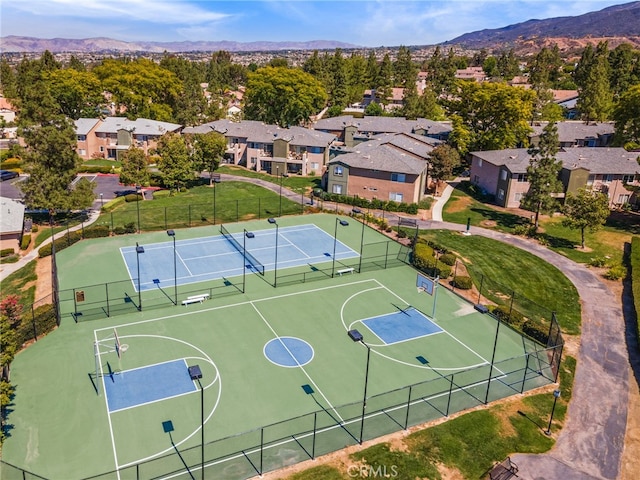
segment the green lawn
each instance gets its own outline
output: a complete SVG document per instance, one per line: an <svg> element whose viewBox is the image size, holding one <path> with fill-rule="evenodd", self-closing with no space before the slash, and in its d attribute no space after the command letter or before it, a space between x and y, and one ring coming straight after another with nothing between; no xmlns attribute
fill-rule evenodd
<svg viewBox="0 0 640 480"><path fill-rule="evenodd" d="M612 213L603 229L586 233L586 250L580 249L580 231L562 226L562 217L541 217L538 238L551 249L579 263L590 263L593 258L606 258L609 265L621 263L625 243L630 242L631 236L640 234L640 215L632 213ZM517 226L530 226L530 217L520 216L484 202L485 198L477 194L471 194L468 183L464 182L459 188L455 188L443 211L443 220L465 225L469 218L471 225L514 234Z"/></svg>
<svg viewBox="0 0 640 480"><path fill-rule="evenodd" d="M308 193L309 190L313 188L319 188L321 183L321 177L312 176L308 177L297 175L290 175L290 176L282 178L282 186L300 193ZM279 177L237 167L222 164L216 172L252 178L258 178L278 185L280 184Z"/></svg>
<svg viewBox="0 0 640 480"><path fill-rule="evenodd" d="M216 184L214 188L207 185L195 186L183 192L172 194L167 190L156 191L152 200L126 202L124 198L117 199L106 205L98 223L110 225L112 229L132 223L137 225L139 210L141 229L146 231L234 222L244 220L265 218L283 215L297 214L301 212L301 205L279 196L279 194L250 183L229 181Z"/></svg>
<svg viewBox="0 0 640 480"><path fill-rule="evenodd" d="M492 281L491 290L501 289L502 294L495 294L494 301L500 302L500 297L516 292L515 308L528 309L537 306L546 312L555 311L561 326L566 333L577 334L580 330L580 306L578 292L560 270L529 253L512 246L482 236L463 236L456 232L444 230L431 230L427 232L421 232L421 238L433 241L455 252L467 265L476 285L479 286L483 276Z"/></svg>

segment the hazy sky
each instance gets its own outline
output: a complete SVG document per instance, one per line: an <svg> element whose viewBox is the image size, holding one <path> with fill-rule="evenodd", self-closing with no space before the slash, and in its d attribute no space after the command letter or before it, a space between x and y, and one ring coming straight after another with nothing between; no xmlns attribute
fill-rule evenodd
<svg viewBox="0 0 640 480"><path fill-rule="evenodd" d="M163 0L0 0L0 36L14 35L44 38L79 38L106 37L127 41L182 41L186 40L229 41L293 41L334 40L368 47L433 44L450 40L462 34L487 28L497 28L532 19L577 15L628 2L623 0L527 0L523 1L473 0L370 1L362 0L340 1L290 1L268 0L257 1Z"/></svg>

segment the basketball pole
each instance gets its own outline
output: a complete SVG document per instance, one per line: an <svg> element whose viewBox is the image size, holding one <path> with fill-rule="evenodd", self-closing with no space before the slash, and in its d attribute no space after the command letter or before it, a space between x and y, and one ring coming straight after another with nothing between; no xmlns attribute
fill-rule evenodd
<svg viewBox="0 0 640 480"><path fill-rule="evenodd" d="M435 319L436 312L437 294L439 282L439 276L437 276L434 281L433 288L434 292L433 293L433 303L432 314L432 318Z"/></svg>

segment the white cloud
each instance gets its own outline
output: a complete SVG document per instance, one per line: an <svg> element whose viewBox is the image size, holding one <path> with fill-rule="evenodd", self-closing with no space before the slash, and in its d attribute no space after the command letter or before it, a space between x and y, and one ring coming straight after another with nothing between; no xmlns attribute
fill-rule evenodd
<svg viewBox="0 0 640 480"><path fill-rule="evenodd" d="M144 0L85 0L80 2L76 0L31 0L23 2L14 2L4 8L9 8L53 20L57 17L73 18L79 21L86 20L102 19L114 21L130 21L135 20L161 24L180 24L184 25L208 23L214 21L219 21L229 17L229 15L205 9L195 3L186 1Z"/></svg>

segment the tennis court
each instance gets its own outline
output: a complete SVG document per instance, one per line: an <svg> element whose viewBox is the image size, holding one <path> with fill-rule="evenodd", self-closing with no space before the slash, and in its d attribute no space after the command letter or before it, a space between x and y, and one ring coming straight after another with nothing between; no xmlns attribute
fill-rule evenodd
<svg viewBox="0 0 640 480"><path fill-rule="evenodd" d="M288 268L326 261L333 258L334 240L329 233L312 224L255 231L243 231L192 239L180 240L175 241L175 273L174 269L174 246L172 240L144 245L144 255L136 254L136 246L127 246L120 249L135 291L137 291L138 265L140 282L139 286L142 291L162 287L172 287L176 281L181 285L242 275L244 269L261 273L275 268L277 259L277 268ZM335 246L335 258L339 260L359 257L357 253L337 239Z"/></svg>
<svg viewBox="0 0 640 480"><path fill-rule="evenodd" d="M540 345L503 326L442 286L434 286L434 296L417 287L421 279L409 265L274 287L255 271L247 275L246 292L185 306L177 305L78 323L69 318L59 329L16 357L12 372L21 392L10 420L16 425L2 452L5 461L47 478L190 478L200 474L203 454L206 478L244 479L455 412L553 382L546 350ZM335 216L308 216L279 221L278 268L287 271L280 261L280 242L291 241L282 252L283 262L290 258L293 269L309 268L299 262L315 253L331 262ZM121 271L131 273L131 265L124 266L122 250L136 240L148 251L163 248L162 260L171 258L160 234L130 236L126 245L84 242L61 252L59 263L64 282L85 275L86 264L78 260L93 251L92 265L107 265L119 259ZM354 229L340 231L341 254L357 262L362 242L380 242L380 233L356 224ZM255 231L255 248L247 249L268 268L275 244L273 229L257 229L257 225L233 225L235 232ZM186 256L202 249L225 248L230 263L244 259L226 239L205 247L189 243L203 237L202 232L183 232L177 253ZM307 229L326 231L330 242L310 247ZM146 280L162 273L172 279L173 267L145 273ZM363 341L352 341L354 329L362 335ZM306 241L292 241L298 235Z"/></svg>

